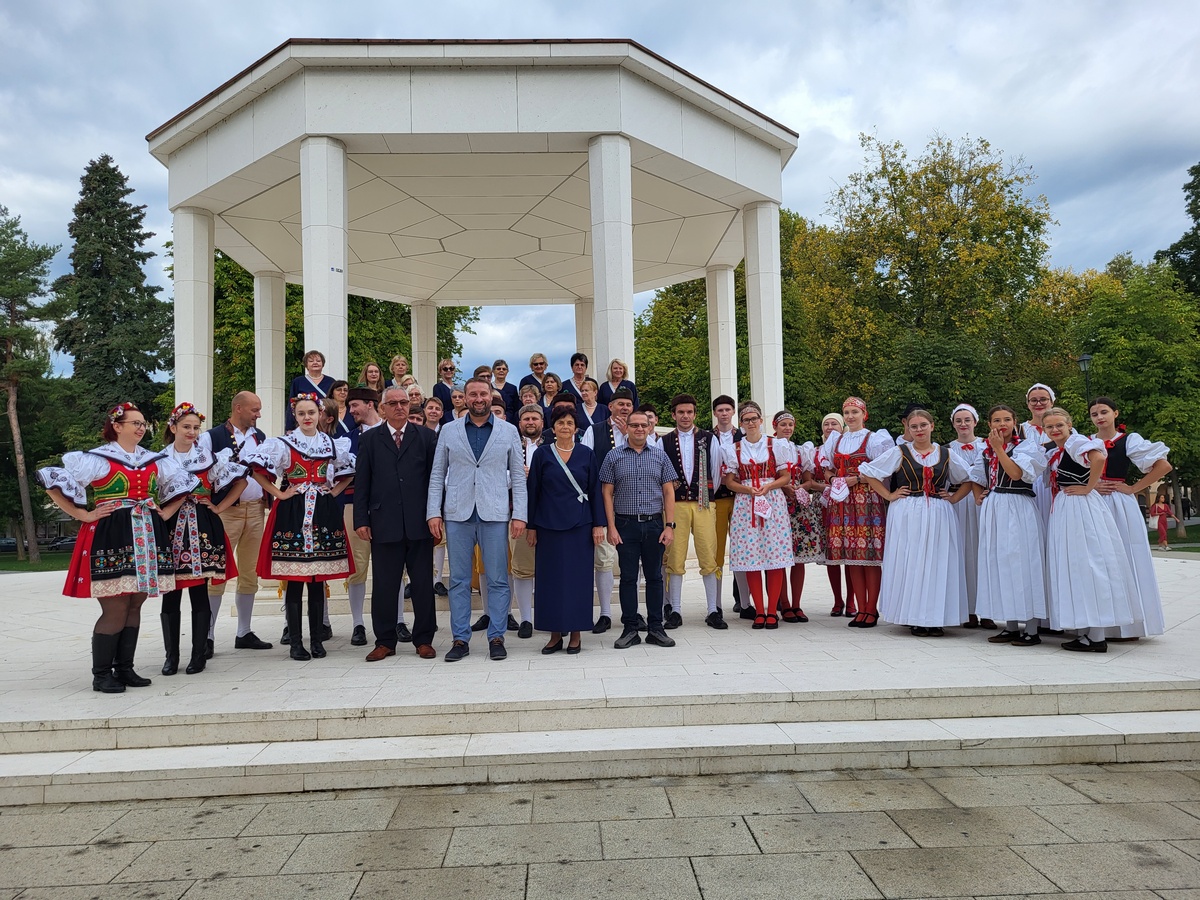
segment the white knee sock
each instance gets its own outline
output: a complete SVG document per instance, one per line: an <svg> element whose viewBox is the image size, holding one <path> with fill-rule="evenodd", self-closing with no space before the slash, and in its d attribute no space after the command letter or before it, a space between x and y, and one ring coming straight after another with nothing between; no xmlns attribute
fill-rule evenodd
<svg viewBox="0 0 1200 900"><path fill-rule="evenodd" d="M323 624L326 626L330 626L330 612L329 614L330 604L328 596L325 597L324 604Z"/></svg>
<svg viewBox="0 0 1200 900"><path fill-rule="evenodd" d="M361 584L352 584L348 586L349 601L349 605L354 627L365 626L363 615L363 611L365 603L366 589L365 583Z"/></svg>
<svg viewBox="0 0 1200 900"><path fill-rule="evenodd" d="M737 571L733 572L741 600L742 609L753 608L754 604L749 591L746 573L743 571Z"/></svg>
<svg viewBox="0 0 1200 900"><path fill-rule="evenodd" d="M1087 643L1100 643L1105 642L1106 639L1105 628L1090 628L1087 632Z"/></svg>
<svg viewBox="0 0 1200 900"><path fill-rule="evenodd" d="M534 585L534 578L513 578L513 592L519 609L521 622L532 622L532 609Z"/></svg>
<svg viewBox="0 0 1200 900"><path fill-rule="evenodd" d="M666 602L670 604L674 612L680 612L683 575L668 575L667 582Z"/></svg>
<svg viewBox="0 0 1200 900"><path fill-rule="evenodd" d="M705 592L707 607L708 614L715 613L718 607L719 591L719 582L716 573L701 576Z"/></svg>
<svg viewBox="0 0 1200 900"><path fill-rule="evenodd" d="M1004 630L1011 632L1016 632L1020 631L1019 624L1016 620L1006 620ZM1036 620L1032 622L1032 633L1036 635L1037 631ZM1026 633L1030 633L1028 624L1026 627Z"/></svg>
<svg viewBox="0 0 1200 900"><path fill-rule="evenodd" d="M235 600L238 620L237 636L242 637L251 632L251 626L255 595L238 593Z"/></svg>
<svg viewBox="0 0 1200 900"><path fill-rule="evenodd" d="M447 546L443 545L434 547L433 556L433 577L435 582L440 581L446 557Z"/></svg>
<svg viewBox="0 0 1200 900"><path fill-rule="evenodd" d="M407 580L402 576L399 598L398 596L397 611L397 624L405 624L404 588Z"/></svg>
<svg viewBox="0 0 1200 900"><path fill-rule="evenodd" d="M215 626L218 619L222 602L222 596L209 594L209 598L211 614L210 625L208 636L208 640L215 640Z"/></svg>
<svg viewBox="0 0 1200 900"><path fill-rule="evenodd" d="M600 605L600 615L611 617L611 604L614 579L613 570L596 571L594 578Z"/></svg>

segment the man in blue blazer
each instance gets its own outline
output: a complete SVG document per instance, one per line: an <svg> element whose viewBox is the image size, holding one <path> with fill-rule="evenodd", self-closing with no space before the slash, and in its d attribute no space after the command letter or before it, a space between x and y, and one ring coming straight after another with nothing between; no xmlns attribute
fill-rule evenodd
<svg viewBox="0 0 1200 900"><path fill-rule="evenodd" d="M479 545L488 586L489 654L494 661L507 657L504 641L511 601L508 573L508 540L523 536L528 515L523 450L517 428L491 414L491 385L485 378L471 378L464 386L469 414L444 425L439 434L430 481L427 508L428 527L435 541L446 535L450 559L451 577L449 591L453 645L444 658L451 663L469 654L471 602L470 585L474 547Z"/></svg>

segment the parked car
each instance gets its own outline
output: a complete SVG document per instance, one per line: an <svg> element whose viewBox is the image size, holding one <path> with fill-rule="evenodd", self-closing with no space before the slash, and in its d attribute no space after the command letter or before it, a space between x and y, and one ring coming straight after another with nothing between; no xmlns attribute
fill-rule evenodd
<svg viewBox="0 0 1200 900"><path fill-rule="evenodd" d="M17 548L17 539L12 537L0 537L0 552L16 552Z"/></svg>
<svg viewBox="0 0 1200 900"><path fill-rule="evenodd" d="M73 535L55 538L47 547L47 551L52 552L69 552L73 551L76 543L77 537Z"/></svg>

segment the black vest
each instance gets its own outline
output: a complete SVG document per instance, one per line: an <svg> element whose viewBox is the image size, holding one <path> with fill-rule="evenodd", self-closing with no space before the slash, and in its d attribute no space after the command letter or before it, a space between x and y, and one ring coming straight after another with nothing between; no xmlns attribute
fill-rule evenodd
<svg viewBox="0 0 1200 900"><path fill-rule="evenodd" d="M611 419L610 419L591 426L593 437L593 453L595 454L598 466L602 465L605 457L614 447L614 434Z"/></svg>
<svg viewBox="0 0 1200 900"><path fill-rule="evenodd" d="M235 443L232 425L227 419L224 423L212 427L209 432L211 445L214 455L221 450L232 449L234 460L240 461L241 445ZM231 485L223 490L215 493L212 498L212 502L216 505L220 504L228 494ZM260 446L266 441L266 434L256 427L251 430ZM270 497L264 491L264 496ZM238 505L239 500L233 505Z"/></svg>
<svg viewBox="0 0 1200 900"><path fill-rule="evenodd" d="M1056 480L1059 487L1078 485L1086 485L1090 479L1090 468L1080 464L1064 449L1057 469ZM1054 441L1046 442L1044 447L1048 453L1053 453L1058 449Z"/></svg>
<svg viewBox="0 0 1200 900"><path fill-rule="evenodd" d="M1120 433L1113 441L1110 447L1106 441L1107 457L1103 473L1105 479L1125 481L1129 471L1130 461L1128 457L1126 445L1126 434Z"/></svg>
<svg viewBox="0 0 1200 900"><path fill-rule="evenodd" d="M988 488L990 492L1005 494L1016 494L1031 497L1036 497L1032 485L1022 480L1014 479L1004 470L1003 465L997 465L995 484ZM985 450L984 460L990 474L990 464Z"/></svg>
<svg viewBox="0 0 1200 900"><path fill-rule="evenodd" d="M709 471L702 474L707 481L710 477L711 469L711 449L712 435L703 429L693 428L694 449L693 454L693 472L690 481L686 480L679 442L679 430L673 430L662 438L662 448L672 463L677 475L675 494L675 502L697 502L700 498L699 489L700 483L699 448L702 442L707 442L709 449ZM714 495L715 487L709 479L708 490L710 500Z"/></svg>
<svg viewBox="0 0 1200 900"><path fill-rule="evenodd" d="M712 495L714 499L721 499L733 497L734 493L727 487L722 483L716 486L716 489ZM732 432L733 437L732 440L735 443L743 439L744 435L740 427L735 427ZM723 446L718 439L718 452L721 452ZM710 433L715 437L717 434L715 429Z"/></svg>
<svg viewBox="0 0 1200 900"><path fill-rule="evenodd" d="M907 486L912 494L922 493L924 488L924 475L925 467L920 464L912 454L909 445L905 444L900 447L902 459L900 468L893 474L895 489ZM945 490L948 486L949 478L949 448L940 447L938 460L931 469L933 487L935 491Z"/></svg>

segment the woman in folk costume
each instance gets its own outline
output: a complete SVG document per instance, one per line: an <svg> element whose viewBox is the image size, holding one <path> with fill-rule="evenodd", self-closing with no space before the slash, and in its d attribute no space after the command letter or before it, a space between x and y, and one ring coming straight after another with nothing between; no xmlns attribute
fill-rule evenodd
<svg viewBox="0 0 1200 900"><path fill-rule="evenodd" d="M843 577L843 567L828 560L829 492L828 478L832 478L830 462L823 457L823 446L833 432L840 433L845 429L845 421L841 413L827 413L821 421L821 440L812 453L809 487L812 491L819 491L819 501L821 512L823 565L826 570L834 602L829 616L853 618L858 612L848 570ZM843 578L846 589L843 594Z"/></svg>
<svg viewBox="0 0 1200 900"><path fill-rule="evenodd" d="M1022 439L1044 444L1047 440L1043 426L1044 415L1053 406L1056 399L1055 392L1047 385L1037 382L1027 390L1026 405L1029 410L1031 419L1021 424ZM1048 522L1052 499L1048 474L1036 481L1033 485L1040 515L1044 525Z"/></svg>
<svg viewBox="0 0 1200 900"><path fill-rule="evenodd" d="M1046 466L1046 456L1040 442L1024 439L1017 431L1015 410L1005 405L996 405L988 413L989 434L980 457L971 466L971 480L981 488L979 497L978 591L977 608L979 616L1004 622L1003 630L987 639L992 643L1031 646L1041 643L1037 626L1048 619L1046 580L1045 528L1037 507L1033 485L1041 478Z"/></svg>
<svg viewBox="0 0 1200 900"><path fill-rule="evenodd" d="M85 525L79 533L64 589L65 597L96 597L102 609L92 635L93 691L117 693L152 683L134 672L134 658L140 627L140 610L146 598L171 590L175 587L170 538L165 523L196 484L196 479L165 455L151 452L139 445L147 427L146 419L134 403L122 403L109 411L102 434L107 443L90 451L65 453L62 466L39 469L35 477L61 511ZM91 489L95 505L89 509L87 490Z"/></svg>
<svg viewBox="0 0 1200 900"><path fill-rule="evenodd" d="M274 499L265 527L257 569L260 578L286 581L285 606L292 660L305 660L327 656L322 641L325 595L323 582L347 577L354 570L345 533L341 504L336 499L354 473L354 461L347 438L334 439L318 430L319 410L318 398L311 393L292 397L291 408L299 427L281 437L270 438L243 460L252 467L254 477ZM312 655L302 644L301 611L305 582L308 586L308 614Z"/></svg>
<svg viewBox="0 0 1200 900"><path fill-rule="evenodd" d="M781 441L786 441L791 458L787 462L791 483L783 487L792 530L793 564L790 569L788 582L782 589L778 612L783 621L801 623L809 621L801 606L806 563L821 563L824 559L822 545L824 537L823 509L806 487L811 478L812 459L815 448L811 442L798 446L792 440L795 429L795 418L790 412L783 410L773 416L774 436Z"/></svg>
<svg viewBox="0 0 1200 900"><path fill-rule="evenodd" d="M864 427L868 417L866 403L858 397L849 397L843 405L844 431L830 433L821 451L830 481L828 504L826 557L829 563L846 565L858 610L849 627L873 627L878 623L881 574L886 526L884 502L859 473L860 466L877 458L896 446L886 429L871 433Z"/></svg>
<svg viewBox="0 0 1200 900"><path fill-rule="evenodd" d="M204 417L190 402L183 402L174 409L167 421L164 438L168 442L161 452L197 478L198 482L166 526L170 535L175 578L174 589L164 594L160 616L166 654L161 674L168 676L177 674L180 654L181 601L184 588L188 590L191 609L191 653L185 673L194 674L204 671L206 660L206 642L212 614L208 596L208 584L236 579L237 571L220 514L238 500L245 486L250 469L233 459L233 449L224 449L214 455L208 433L202 433ZM228 492L219 506L212 503L213 495L228 488Z"/></svg>
<svg viewBox="0 0 1200 900"><path fill-rule="evenodd" d="M951 501L958 521L961 539L967 590L968 618L963 624L966 628L995 628L995 622L985 616L981 623L977 611L978 557L979 529L979 508L969 481L961 485L953 485ZM950 448L961 456L968 466L972 466L981 459L986 442L974 434L980 419L977 410L969 404L961 403L952 411L951 422L956 432L956 439L949 444Z"/></svg>
<svg viewBox="0 0 1200 900"><path fill-rule="evenodd" d="M1152 560L1145 521L1135 497L1140 493L1165 477L1173 469L1167 458L1170 449L1162 442L1152 442L1117 425L1119 411L1114 401L1107 397L1099 397L1091 401L1089 413L1096 430L1096 437L1104 443L1107 454L1104 470L1096 490L1110 508L1132 567L1138 589L1136 602L1132 604L1133 624L1109 629L1106 639L1118 641L1135 640L1140 637L1163 634L1165 627L1160 596ZM1131 465L1144 474L1137 482L1128 485L1127 476Z"/></svg>
<svg viewBox="0 0 1200 900"><path fill-rule="evenodd" d="M1051 628L1082 632L1077 639L1061 645L1065 650L1107 653L1106 628L1132 624L1139 591L1111 509L1096 489L1102 477L1107 453L1103 441L1073 432L1071 416L1064 410L1055 406L1045 413L1042 425L1049 440L1045 445L1052 495L1052 507L1047 528L1047 557Z"/></svg>
<svg viewBox="0 0 1200 900"><path fill-rule="evenodd" d="M948 494L949 485L969 482L969 466L955 451L932 442L934 423L931 413L917 408L906 417L910 442L893 448L872 461L861 464L858 470L877 494L890 502L887 515L887 533L879 598L879 612L887 621L909 626L914 636L942 636L944 626L961 624L966 618L966 589L959 526ZM896 485L889 490L886 481Z"/></svg>
<svg viewBox="0 0 1200 900"><path fill-rule="evenodd" d="M729 533L731 570L747 573L748 589L755 608L754 629L778 629L777 607L784 582L784 571L792 564L793 554L791 528L782 487L791 481L787 460L791 455L782 442L764 434L762 408L752 400L740 404L738 412L743 438L722 447L722 463L726 473L722 481L735 495ZM766 571L766 596L764 600L762 579L758 573Z"/></svg>

